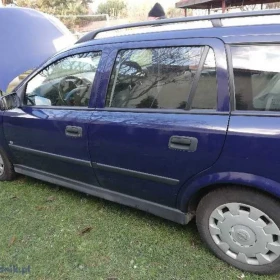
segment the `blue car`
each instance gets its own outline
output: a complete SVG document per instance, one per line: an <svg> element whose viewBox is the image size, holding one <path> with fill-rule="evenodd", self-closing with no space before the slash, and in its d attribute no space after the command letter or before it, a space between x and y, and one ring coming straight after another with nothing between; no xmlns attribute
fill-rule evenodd
<svg viewBox="0 0 280 280"><path fill-rule="evenodd" d="M264 21L280 14L279 9L265 12L256 12L162 20L112 27L88 33L73 46L55 55L27 77L11 94L2 96L0 102L0 181L11 180L19 173L112 201L140 209L180 224L186 224L195 217L201 238L217 257L242 270L262 274L272 274L280 271L280 63L280 24ZM258 24L249 21L257 17Z"/></svg>

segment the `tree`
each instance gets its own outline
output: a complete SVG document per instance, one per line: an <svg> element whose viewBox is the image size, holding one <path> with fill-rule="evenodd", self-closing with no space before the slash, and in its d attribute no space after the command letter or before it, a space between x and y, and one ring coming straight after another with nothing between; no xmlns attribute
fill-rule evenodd
<svg viewBox="0 0 280 280"><path fill-rule="evenodd" d="M248 5L242 6L240 7L241 11L252 11L259 8L257 6L256 4L254 5Z"/></svg>
<svg viewBox="0 0 280 280"><path fill-rule="evenodd" d="M266 7L264 8L269 9L279 9L280 7L280 2L275 2L277 3L272 3L266 4Z"/></svg>
<svg viewBox="0 0 280 280"><path fill-rule="evenodd" d="M83 25L83 19L76 16L79 15L83 15L88 14L88 3L92 3L92 0L82 0L78 1L74 0L17 0L17 5L23 7L27 7L35 9L48 14L55 15L63 15L61 16L70 15L74 16L69 18L65 17L60 19L70 30L74 30L78 26ZM4 0L7 1L14 1L12 0Z"/></svg>
<svg viewBox="0 0 280 280"><path fill-rule="evenodd" d="M175 7L171 7L167 10L167 14L168 18L184 17L182 16L184 16L184 12L183 9L173 8Z"/></svg>
<svg viewBox="0 0 280 280"><path fill-rule="evenodd" d="M83 0L79 1L71 0L17 0L17 4L18 6L27 7L39 10L46 13L57 15L65 15L72 14L70 15L87 14L88 12L88 6L87 8L88 3L93 2L90 0Z"/></svg>
<svg viewBox="0 0 280 280"><path fill-rule="evenodd" d="M128 104L132 104L137 108L158 108L164 105L160 102L162 90L168 85L174 85L173 89L175 94L177 86L188 88L192 83L194 76L190 69L190 65L197 66L201 58L201 48L177 47L172 48L152 49L150 58L146 50L129 50L121 52L118 56L116 65L115 65L110 86L111 95L107 95L106 105L110 107L128 108ZM183 109L188 108L187 104L191 104L193 97L189 97L188 101L181 102L176 107Z"/></svg>
<svg viewBox="0 0 280 280"><path fill-rule="evenodd" d="M4 0L0 1L0 3L2 3L3 6L8 5L13 3L13 0ZM0 6L1 6L2 5L0 5Z"/></svg>
<svg viewBox="0 0 280 280"><path fill-rule="evenodd" d="M156 99L152 96L147 96L147 97L141 100L139 104L136 105L136 108L158 108L158 103L157 99Z"/></svg>
<svg viewBox="0 0 280 280"><path fill-rule="evenodd" d="M114 17L118 17L126 13L126 5L124 1L122 0L108 0L104 3L102 3L98 6L98 10L97 13L102 14L107 14L110 16Z"/></svg>

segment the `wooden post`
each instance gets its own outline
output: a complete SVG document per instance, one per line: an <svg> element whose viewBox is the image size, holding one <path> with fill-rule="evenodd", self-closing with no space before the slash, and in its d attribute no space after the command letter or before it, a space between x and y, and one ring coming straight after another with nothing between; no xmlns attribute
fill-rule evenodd
<svg viewBox="0 0 280 280"><path fill-rule="evenodd" d="M184 11L185 17L187 17L187 8L185 8Z"/></svg>
<svg viewBox="0 0 280 280"><path fill-rule="evenodd" d="M222 0L222 13L225 13L226 9L226 4L225 0Z"/></svg>

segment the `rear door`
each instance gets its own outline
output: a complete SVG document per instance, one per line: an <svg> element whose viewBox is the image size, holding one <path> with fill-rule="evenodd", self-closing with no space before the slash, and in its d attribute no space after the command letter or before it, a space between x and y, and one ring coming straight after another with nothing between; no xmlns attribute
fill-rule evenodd
<svg viewBox="0 0 280 280"><path fill-rule="evenodd" d="M89 148L92 162L101 185L105 188L122 193L169 206L175 206L176 195L184 182L196 174L210 167L219 158L225 139L229 117L229 99L226 56L223 43L217 39L191 39L189 40L165 40L153 42L130 43L129 48L125 45L116 45L115 50L111 53L104 77L109 81L109 87L104 81L97 103L97 109L91 117L89 125Z"/></svg>
<svg viewBox="0 0 280 280"><path fill-rule="evenodd" d="M222 166L217 166L221 172L230 172L233 174L237 174L250 185L259 186L275 193L275 182L280 183L280 151L279 147L280 139L280 42L280 36L274 36L270 38L273 42L251 42L249 37L247 38L250 43L234 44L229 46L230 54L232 62L232 75L234 86L232 109L228 134L221 160ZM257 40L254 35L252 40Z"/></svg>
<svg viewBox="0 0 280 280"><path fill-rule="evenodd" d="M17 171L32 175L37 174L51 176L60 176L54 178L64 178L95 185L98 185L95 175L93 174L88 149L88 134L87 136L88 124L92 112L89 106L91 94L94 90L96 84L97 68L101 61L102 49L86 48L82 48L64 54L46 65L33 76L29 80L24 87L23 91L24 99L22 108L6 111L3 118L5 136L14 157L15 165Z"/></svg>

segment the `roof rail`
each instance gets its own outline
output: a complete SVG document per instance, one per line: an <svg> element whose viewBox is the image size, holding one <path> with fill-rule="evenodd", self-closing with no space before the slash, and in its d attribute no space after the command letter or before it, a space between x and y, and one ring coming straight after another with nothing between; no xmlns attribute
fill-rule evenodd
<svg viewBox="0 0 280 280"><path fill-rule="evenodd" d="M90 32L80 38L76 43L77 44L89 41L94 39L100 33L129 28L133 28L149 26L160 26L170 24L183 23L201 21L211 21L213 27L221 27L223 26L221 21L222 19L243 18L249 17L268 16L280 15L280 9L276 9L272 10L247 12L232 13L226 14L217 14L202 16L195 16L183 18L177 18L158 20L139 22L108 27Z"/></svg>

